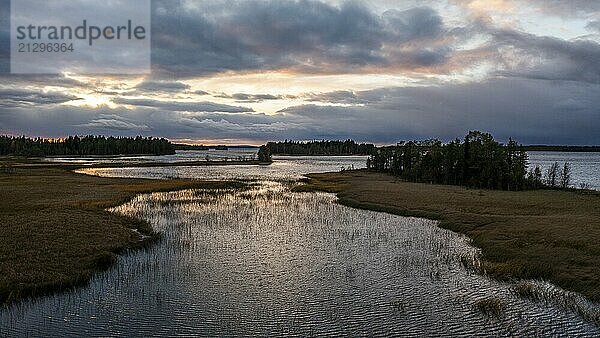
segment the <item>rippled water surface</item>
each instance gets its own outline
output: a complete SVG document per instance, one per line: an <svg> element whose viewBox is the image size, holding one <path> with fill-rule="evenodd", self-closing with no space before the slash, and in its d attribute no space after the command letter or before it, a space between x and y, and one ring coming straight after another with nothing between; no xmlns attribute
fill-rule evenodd
<svg viewBox="0 0 600 338"><path fill-rule="evenodd" d="M238 165L216 166L193 166L171 167L149 167L99 168L82 169L80 172L93 175L112 177L138 177L159 179L160 178L189 178L215 180L261 180L294 181L304 177L306 173L333 172L348 169L360 169L366 167L367 156L276 156L273 163L269 165Z"/></svg>
<svg viewBox="0 0 600 338"><path fill-rule="evenodd" d="M145 163L154 161L159 162L173 163L185 161L199 161L210 160L214 161L221 160L247 160L256 158L257 154L258 148L250 147L246 148L242 147L223 150L218 150L214 149L208 150L193 150L177 151L176 154L170 155L155 156L151 155L135 156L111 156L55 157L45 158L43 159L52 162L61 162L74 163L86 165L109 163Z"/></svg>
<svg viewBox="0 0 600 338"><path fill-rule="evenodd" d="M555 162L559 163L560 169L565 162L571 164L572 174L572 186L577 187L581 184L585 185L589 188L600 190L600 153L596 153L552 152L528 152L529 158L530 168L537 166L541 168L543 172Z"/></svg>
<svg viewBox="0 0 600 338"><path fill-rule="evenodd" d="M350 156L346 157L334 156L325 157L319 156L275 156L275 162L270 166L184 167L164 168L130 168L88 169L82 171L91 175L109 176L159 178L181 177L190 178L221 179L298 179L307 173L335 171L351 168L357 169L366 167L366 156ZM577 187L582 183L592 189L600 190L600 153L546 152L528 152L530 168L538 166L544 171L556 161L562 166L567 161L572 167L572 186ZM207 155L211 160L249 158L256 155L256 148L234 148L227 150L191 151L179 151L176 155L160 156L123 157L99 159L95 158L54 158L53 161L80 163L84 165L119 162L173 162L205 160Z"/></svg>
<svg viewBox="0 0 600 338"><path fill-rule="evenodd" d="M163 236L162 240L148 249L122 255L111 270L97 275L89 286L32 301L27 301L0 311L0 336L151 336L155 335L254 336L290 335L295 336L428 336L461 335L547 336L551 335L600 336L600 307L575 294L566 292L542 281L526 281L537 296L535 300L518 296L516 283L502 283L473 272L464 266L477 263L478 252L464 236L439 228L434 221L355 209L336 204L334 195L322 193L291 193L292 182L306 172L339 170L343 167L358 167L364 158L306 158L281 158L271 167L132 168L94 173L109 176L178 177L254 179L248 189L216 191L191 190L180 192L146 194L110 211L148 220ZM498 314L482 311L481 305L490 300L500 305Z"/></svg>
<svg viewBox="0 0 600 338"><path fill-rule="evenodd" d="M146 251L134 252L121 257L114 268L97 276L89 287L20 304L0 313L1 335L125 335L132 336L198 334L203 336L292 334L297 335L389 335L500 334L505 335L600 334L598 328L572 311L551 302L535 302L516 297L510 284L503 284L468 271L460 261L475 261L477 253L463 236L441 229L432 221L353 209L336 204L334 195L319 193L290 193L285 183L258 182L250 190L214 192L197 190L143 195L112 211L147 219L164 235L163 240ZM505 308L499 317L486 315L476 308L479 300L498 297Z"/></svg>

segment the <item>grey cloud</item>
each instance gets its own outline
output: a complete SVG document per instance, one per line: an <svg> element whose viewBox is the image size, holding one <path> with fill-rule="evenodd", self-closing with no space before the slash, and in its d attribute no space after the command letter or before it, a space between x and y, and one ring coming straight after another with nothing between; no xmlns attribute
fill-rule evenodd
<svg viewBox="0 0 600 338"><path fill-rule="evenodd" d="M138 85L134 88L138 91L146 93L160 92L167 93L174 93L183 92L191 88L186 84L181 82L165 81L144 81Z"/></svg>
<svg viewBox="0 0 600 338"><path fill-rule="evenodd" d="M95 118L90 121L90 122L78 125L75 127L87 127L93 129L97 128L109 130L134 131L143 131L151 129L147 125L141 124L137 124L122 117L118 115L114 114L100 114Z"/></svg>
<svg viewBox="0 0 600 338"><path fill-rule="evenodd" d="M383 17L384 21L388 23L390 28L393 32L398 42L404 41L408 41L421 38L434 38L440 36L444 33L444 27L442 18L436 11L428 7L417 7L405 11L391 10L384 12Z"/></svg>
<svg viewBox="0 0 600 338"><path fill-rule="evenodd" d="M578 40L568 41L552 37L542 37L512 30L492 30L493 42L493 48L497 48L499 58L504 58L506 70L500 74L514 76L521 76L540 79L580 81L594 83L600 83L600 44L589 40ZM509 53L508 60L503 54L502 48L508 48L513 51L517 51L517 60L513 60L515 53ZM516 66L512 65L516 62Z"/></svg>
<svg viewBox="0 0 600 338"><path fill-rule="evenodd" d="M259 142L276 139L348 138L381 143L394 143L400 140L438 137L447 140L463 135L469 130L477 129L491 132L500 139L514 138L522 143L579 144L600 144L600 138L597 129L600 118L600 85L567 81L532 80L514 77L467 84L408 88L385 88L367 91L354 92L354 99L365 103L359 106L323 106L314 104L287 108L276 114L204 112L175 111L152 106L134 106L128 109L122 107L114 109L107 107L88 108L65 106L42 106L38 109L12 108L0 108L1 127L12 132L46 136L58 136L104 132L116 135L148 135L181 139L251 139ZM323 93L323 97L339 97L341 93Z"/></svg>
<svg viewBox="0 0 600 338"><path fill-rule="evenodd" d="M600 32L600 20L596 20L594 21L590 21L586 26L587 29L595 31Z"/></svg>
<svg viewBox="0 0 600 338"><path fill-rule="evenodd" d="M9 82L11 87L18 88L29 87L33 86L38 87L63 87L65 90L73 88L94 89L93 85L79 81L75 79L66 77L67 76L61 74L53 75L26 75L2 74L0 77L0 82L8 84Z"/></svg>
<svg viewBox="0 0 600 338"><path fill-rule="evenodd" d="M600 136L597 132L597 123L600 119L600 110L594 108L600 105L600 85L562 81L558 82L511 78L489 80L482 83L412 88L389 88L355 93L359 99L376 101L359 107L304 105L285 109L280 112L290 118L301 119L306 126L313 126L314 137L356 138L378 142L393 143L400 140L436 137L446 140L462 135L469 130L477 129L491 132L499 138L505 140L512 137L523 143L572 144L600 144Z"/></svg>
<svg viewBox="0 0 600 338"><path fill-rule="evenodd" d="M180 2L157 1L154 7L153 46L153 57L156 72L189 76L231 70L296 68L310 72L327 72L337 67L348 70L369 65L410 67L413 62L415 67L443 63L451 51L451 47L437 48L427 48L417 41L440 38L445 31L441 17L431 8L423 7L402 11L388 11L382 16L356 2L343 2L339 7L313 0L287 1L272 0L262 1L250 0L237 2L212 2L198 5L198 9L183 8Z"/></svg>
<svg viewBox="0 0 600 338"><path fill-rule="evenodd" d="M0 1L0 74L6 74L10 73L10 14L10 1Z"/></svg>
<svg viewBox="0 0 600 338"><path fill-rule="evenodd" d="M136 107L132 109L120 108L113 109L105 106L90 108L68 106L63 108L46 106L36 110L17 108L0 109L0 128L8 130L12 133L56 137L77 134L100 134L120 136L130 136L139 135L161 137L168 137L174 139L208 139L252 139L264 141L278 137L289 131L294 135L299 130L304 130L302 125L280 115L270 116L263 114L231 113L194 113L174 111L164 111L153 108L141 107Z"/></svg>
<svg viewBox="0 0 600 338"><path fill-rule="evenodd" d="M121 97L112 99L113 102L119 104L156 108L171 111L205 112L228 112L232 113L253 112L253 109L247 107L235 106L210 102L192 102L170 101L165 101L150 99L139 99L123 98Z"/></svg>
<svg viewBox="0 0 600 338"><path fill-rule="evenodd" d="M344 104L364 104L372 102L364 98L358 96L354 91L345 90L331 92L323 93L314 94L316 93L305 94L303 97L308 101L317 102L331 103Z"/></svg>
<svg viewBox="0 0 600 338"><path fill-rule="evenodd" d="M415 71L427 73L427 71L452 73L486 62L496 62L492 66L504 71L504 75L519 74L535 78L579 80L596 83L598 79L597 66L597 43L583 40L567 41L550 37L542 37L507 29L499 29L480 22L469 22L463 27L447 27L439 13L430 7L418 7L405 10L388 10L380 14L355 2L343 2L338 6L313 0L285 1L268 0L264 1L249 0L230 3L215 1L184 11L180 2L157 1L155 8L154 50L157 72L185 76L193 76L225 71L268 70L287 68L308 73L319 72L348 73L360 71L365 68ZM577 11L597 11L599 1L536 1L539 7L550 12L571 8ZM466 43L475 36L492 38L485 56L478 55L482 48L457 52L456 46ZM539 64L527 65L523 62L512 64L501 48L511 48L518 51L518 55L530 62L541 56ZM514 0L517 4L533 6L530 0Z"/></svg>
<svg viewBox="0 0 600 338"><path fill-rule="evenodd" d="M525 0L529 6L535 6L549 13L560 16L569 15L575 15L585 13L592 13L600 11L600 2L596 0L545 0L541 1L537 0Z"/></svg>
<svg viewBox="0 0 600 338"><path fill-rule="evenodd" d="M287 95L283 95L261 94L250 94L240 93L230 94L222 93L216 96L217 97L222 98L226 98L235 100L241 103L253 103L271 100L280 100L284 99L293 98L293 96Z"/></svg>
<svg viewBox="0 0 600 338"><path fill-rule="evenodd" d="M33 90L13 89L7 88L9 89L0 89L0 107L30 107L42 105L58 104L81 99L75 96L59 92L45 92L41 90Z"/></svg>

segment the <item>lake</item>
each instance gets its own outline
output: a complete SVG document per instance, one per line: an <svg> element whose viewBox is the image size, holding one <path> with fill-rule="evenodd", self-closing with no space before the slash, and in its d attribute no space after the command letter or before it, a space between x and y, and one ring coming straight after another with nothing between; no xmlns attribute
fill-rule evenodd
<svg viewBox="0 0 600 338"><path fill-rule="evenodd" d="M275 161L272 166L268 167L248 169L241 166L230 166L223 168L213 167L199 168L188 167L166 168L132 168L98 169L85 171L89 174L128 177L164 178L180 177L185 178L226 179L249 178L255 179L274 177L280 179L297 179L310 172L339 171L343 166L345 170L353 168L357 169L366 167L366 156L360 156L341 157L331 156L313 157L309 156L274 156ZM600 190L600 153L550 152L528 152L530 170L538 166L544 171L556 161L561 168L565 162L570 164L572 171L571 185L578 188L582 183L591 189ZM87 165L118 162L133 163L157 161L164 162L176 162L206 160L207 156L211 160L230 160L249 159L256 155L257 148L231 148L227 150L181 151L174 155L102 158L53 158L48 160Z"/></svg>
<svg viewBox="0 0 600 338"><path fill-rule="evenodd" d="M572 179L571 185L578 188L580 184L586 184L590 189L600 190L600 153L596 152L583 153L569 152L528 152L529 158L530 168L541 167L543 174L546 169L556 162L558 163L561 169L565 162L570 164L572 171Z"/></svg>
<svg viewBox="0 0 600 338"><path fill-rule="evenodd" d="M21 303L0 311L0 336L62 336L69 335L102 336L196 335L205 336L389 336L498 335L511 336L554 335L599 336L600 327L589 319L600 314L600 306L542 281L526 281L542 296L536 301L519 297L514 283L496 281L474 272L464 263L476 264L479 253L465 236L438 227L434 221L355 209L337 204L333 193L294 193L289 190L304 173L330 171L364 166L365 157L278 157L272 166L185 167L149 168L88 169L88 173L105 176L145 177L151 178L176 177L252 180L248 190L224 190L219 192L198 190L140 195L132 201L110 211L145 219L163 235L163 240L147 249L122 255L112 269L96 276L87 287ZM500 316L485 314L478 305L489 299L500 301L504 309ZM188 152L183 158L197 156Z"/></svg>

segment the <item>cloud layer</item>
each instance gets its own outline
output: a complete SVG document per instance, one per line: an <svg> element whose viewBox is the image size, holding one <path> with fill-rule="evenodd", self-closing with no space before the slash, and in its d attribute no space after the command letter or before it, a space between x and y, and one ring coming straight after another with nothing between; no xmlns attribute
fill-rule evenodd
<svg viewBox="0 0 600 338"><path fill-rule="evenodd" d="M73 134L153 135L179 139L249 140L255 143L276 139L352 138L364 141L391 143L407 139L437 137L447 140L473 129L489 131L502 139L513 137L524 143L574 144L600 144L600 24L600 7L598 1L468 0L420 1L418 6L375 1L376 6L361 2L304 0L186 1L154 0L153 5L153 74L144 79L127 77L31 76L3 76L0 85L0 133L58 136ZM538 26L553 25L558 19L565 23L564 31L581 31L582 35L568 38L559 34L546 35L527 30L520 22L533 19ZM224 88L217 80L232 75L240 78ZM252 79L257 74L267 80L270 73L281 77L280 83ZM521 17L523 9L536 17Z"/></svg>

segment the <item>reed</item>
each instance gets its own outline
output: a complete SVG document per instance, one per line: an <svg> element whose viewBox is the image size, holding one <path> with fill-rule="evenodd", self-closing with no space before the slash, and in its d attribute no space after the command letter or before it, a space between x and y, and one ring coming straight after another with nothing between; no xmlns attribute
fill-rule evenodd
<svg viewBox="0 0 600 338"><path fill-rule="evenodd" d="M501 316L504 312L506 306L502 299L495 297L488 297L480 299L475 302L475 307L482 313L491 317L497 317Z"/></svg>
<svg viewBox="0 0 600 338"><path fill-rule="evenodd" d="M34 161L5 158L1 161L0 180L0 258L0 303L10 303L29 297L44 295L86 284L95 273L110 268L116 260L116 255L132 249L144 248L160 238L147 221L128 216L111 213L105 209L125 203L141 193L199 188L211 190L228 189L243 189L245 183L235 182L208 182L189 180L161 180L121 179L94 177L71 172L72 166L51 165Z"/></svg>
<svg viewBox="0 0 600 338"><path fill-rule="evenodd" d="M593 301L600 301L600 251L597 244L600 240L600 192L585 191L581 192L566 190L496 191L450 186L406 182L390 175L361 170L336 173L311 174L309 184L295 188L296 191L326 191L336 193L341 204L359 208L386 212L398 215L424 217L440 221L439 225L444 228L465 234L472 239L472 244L481 249L482 258L477 269L488 275L502 280L523 279L546 279L567 290L581 293Z"/></svg>

